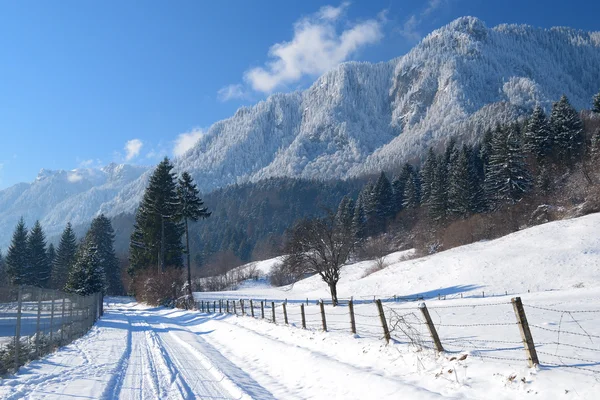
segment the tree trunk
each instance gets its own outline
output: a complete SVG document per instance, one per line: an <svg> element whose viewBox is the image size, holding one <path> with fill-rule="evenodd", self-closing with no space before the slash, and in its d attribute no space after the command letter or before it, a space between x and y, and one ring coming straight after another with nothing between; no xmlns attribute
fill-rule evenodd
<svg viewBox="0 0 600 400"><path fill-rule="evenodd" d="M188 225L188 221L185 217L185 230L186 242L187 264L187 296L188 294L187 305L189 309L193 303L193 296L191 284L191 272L190 257L189 240Z"/></svg>
<svg viewBox="0 0 600 400"><path fill-rule="evenodd" d="M332 303L334 307L338 305L337 290L337 283L330 283L329 286L331 294L332 299Z"/></svg>

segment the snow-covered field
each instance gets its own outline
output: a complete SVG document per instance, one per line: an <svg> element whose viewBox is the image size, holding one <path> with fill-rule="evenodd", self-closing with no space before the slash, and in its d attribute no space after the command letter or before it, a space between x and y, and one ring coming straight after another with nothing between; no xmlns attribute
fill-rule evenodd
<svg viewBox="0 0 600 400"><path fill-rule="evenodd" d="M600 271L600 214L581 218L542 225L495 240L457 248L431 256L401 261L411 253L394 253L385 259L391 264L384 270L362 277L373 262L361 262L344 267L340 288L341 298L354 296L357 334L351 334L348 305L326 306L328 332L322 332L320 311L314 300L328 297L327 287L314 276L287 288L270 288L264 280L243 285L239 291L220 293L196 293L197 300L230 299L244 299L245 312L249 315L248 299L254 299L254 317L146 307L127 299L109 299L106 313L89 334L53 354L20 369L18 374L0 380L0 398L139 398L370 399L595 399L600 385ZM529 369L511 302L516 295L522 298L540 360L540 366ZM393 295L411 298L423 296L446 351L440 354L431 349L431 341L418 306L421 301L393 301ZM392 341L386 345L373 296L385 298L383 306L392 331ZM265 307L265 320L261 320L260 299L275 300L276 325L268 321L272 317L270 300ZM304 302L308 330L301 329L300 304ZM267 274L277 260L261 262L257 267ZM285 325L281 300L286 298L289 326Z"/></svg>

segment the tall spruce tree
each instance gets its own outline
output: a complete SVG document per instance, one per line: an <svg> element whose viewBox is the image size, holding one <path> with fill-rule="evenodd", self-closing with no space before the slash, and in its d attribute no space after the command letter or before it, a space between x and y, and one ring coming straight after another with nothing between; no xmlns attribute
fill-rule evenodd
<svg viewBox="0 0 600 400"><path fill-rule="evenodd" d="M186 245L185 251L187 256L187 289L188 301L192 301L191 272L191 263L189 237L188 221L196 222L200 219L208 218L211 214L208 210L199 196L199 192L191 176L188 172L183 172L178 182L177 191L179 202L179 213L184 222Z"/></svg>
<svg viewBox="0 0 600 400"><path fill-rule="evenodd" d="M29 233L27 244L28 254L30 267L34 275L31 284L40 287L48 287L50 282L51 272L51 266L48 259L45 235L39 221L36 221L33 227Z"/></svg>
<svg viewBox="0 0 600 400"><path fill-rule="evenodd" d="M414 173L414 169L412 165L408 163L405 163L400 173L396 176L392 182L393 202L395 210L395 213L397 213L403 209L403 205L405 202L405 191L407 183Z"/></svg>
<svg viewBox="0 0 600 400"><path fill-rule="evenodd" d="M106 279L101 257L99 253L97 245L86 235L77 252L76 261L69 272L68 278L65 287L66 291L84 296L100 292L104 293L106 289Z"/></svg>
<svg viewBox="0 0 600 400"><path fill-rule="evenodd" d="M0 288L1 286L5 286L10 283L9 282L8 277L6 273L6 267L3 254L0 248Z"/></svg>
<svg viewBox="0 0 600 400"><path fill-rule="evenodd" d="M51 287L55 289L62 290L64 289L70 272L76 260L77 248L77 240L70 221L66 226L62 233L54 261L52 266Z"/></svg>
<svg viewBox="0 0 600 400"><path fill-rule="evenodd" d="M380 224L384 226L386 220L394 214L392 186L385 173L382 171L373 189L373 200L375 207L375 214Z"/></svg>
<svg viewBox="0 0 600 400"><path fill-rule="evenodd" d="M21 217L14 231L11 243L8 250L5 262L8 277L11 283L17 285L29 284L30 285L34 283L34 271L32 271L29 261L27 244L28 238L28 231L25 225L24 219Z"/></svg>
<svg viewBox="0 0 600 400"><path fill-rule="evenodd" d="M364 209L362 205L362 200L360 196L359 196L354 207L354 211L352 221L352 228L355 233L356 237L360 239L364 238L366 234L366 218Z"/></svg>
<svg viewBox="0 0 600 400"><path fill-rule="evenodd" d="M592 111L596 113L600 113L600 92L599 92L593 97Z"/></svg>
<svg viewBox="0 0 600 400"><path fill-rule="evenodd" d="M553 105L550 121L554 139L554 147L557 158L567 166L572 166L580 157L584 142L583 137L583 123L578 113L570 104L566 96L564 94L560 100Z"/></svg>
<svg viewBox="0 0 600 400"><path fill-rule="evenodd" d="M56 251L55 246L51 243L49 243L47 249L47 254L48 262L52 270L52 268L53 264L56 257ZM51 280L53 278L50 278L50 282Z"/></svg>
<svg viewBox="0 0 600 400"><path fill-rule="evenodd" d="M487 196L492 207L502 203L513 203L521 199L524 194L531 188L531 177L527 169L522 149L518 139L517 127L513 124L505 129L497 129L492 141L492 151L485 183Z"/></svg>
<svg viewBox="0 0 600 400"><path fill-rule="evenodd" d="M403 207L407 209L414 209L419 207L421 200L421 191L419 174L418 174L414 169L406 182L404 192L404 198Z"/></svg>
<svg viewBox="0 0 600 400"><path fill-rule="evenodd" d="M448 205L450 213L461 217L466 217L471 211L471 190L477 190L473 185L470 167L470 153L468 149L465 145L462 150L450 165L449 170Z"/></svg>
<svg viewBox="0 0 600 400"><path fill-rule="evenodd" d="M541 164L545 161L546 157L551 154L553 141L550 126L547 118L542 108L538 103L535 107L531 116L527 121L524 133L524 150L533 155L538 163Z"/></svg>
<svg viewBox="0 0 600 400"><path fill-rule="evenodd" d="M166 158L158 164L152 175L136 214L134 227L130 243L130 273L134 274L136 270L148 268L157 268L160 272L166 267L182 267L182 256L183 252L182 237L184 232L179 212L180 208L175 175L172 171L173 166L167 157Z"/></svg>
<svg viewBox="0 0 600 400"><path fill-rule="evenodd" d="M484 167L489 163L489 158L492 151L492 136L493 138L492 130L488 128L485 132L481 140L479 155Z"/></svg>
<svg viewBox="0 0 600 400"><path fill-rule="evenodd" d="M121 274L120 265L115 253L114 246L114 239L115 235L110 221L103 213L93 220L89 229L86 235L86 240L90 242L95 247L103 269L106 280L106 293L110 295L122 295L124 291L121 281Z"/></svg>
<svg viewBox="0 0 600 400"><path fill-rule="evenodd" d="M434 173L430 196L428 202L428 213L431 219L435 221L445 220L448 212L448 171L444 156L440 156L438 159L437 166Z"/></svg>
<svg viewBox="0 0 600 400"><path fill-rule="evenodd" d="M434 178L435 170L437 166L437 156L434 152L433 148L430 147L426 158L420 173L421 185L421 195L423 204L427 204L429 200L431 192L431 188L433 183Z"/></svg>

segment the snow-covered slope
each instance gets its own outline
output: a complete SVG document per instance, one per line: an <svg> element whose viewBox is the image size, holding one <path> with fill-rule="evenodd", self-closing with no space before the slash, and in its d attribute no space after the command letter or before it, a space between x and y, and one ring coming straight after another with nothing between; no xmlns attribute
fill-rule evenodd
<svg viewBox="0 0 600 400"><path fill-rule="evenodd" d="M540 29L522 25L503 25L491 29L474 17L463 17L431 33L408 54L388 62L373 64L361 62L344 63L321 77L306 91L274 95L251 107L242 107L231 118L214 123L189 152L174 160L177 169L191 172L203 193L233 183L279 176L329 179L351 177L386 169L423 154L425 148L446 141L451 135L460 135L468 141L497 121L522 115L538 101L547 108L564 93L576 108L588 107L592 97L600 87L600 32L587 32L566 28ZM138 204L150 174L142 169L122 165L114 177L109 171L85 170L51 172L43 171L34 183L17 185L0 192L0 247L5 247L18 216L24 215L29 222L40 218L48 232L60 231L66 220L82 225L100 210L110 216L133 212Z"/></svg>
<svg viewBox="0 0 600 400"><path fill-rule="evenodd" d="M343 267L337 293L343 298L362 298L402 296L407 297L422 296L426 297L449 296L481 297L484 291L487 296L579 288L600 288L600 237L596 234L600 229L600 213L577 218L553 222L522 230L495 240L480 242L452 249L429 256L402 261L409 253L404 252L394 253L386 257L387 268L364 277L366 271L374 265L375 261L366 261ZM317 276L312 276L291 286L280 288L254 286L231 292L220 292L217 296L302 299L308 298L329 298L328 286ZM272 266L274 262L264 261L261 265ZM198 296L214 296L215 294L198 293Z"/></svg>

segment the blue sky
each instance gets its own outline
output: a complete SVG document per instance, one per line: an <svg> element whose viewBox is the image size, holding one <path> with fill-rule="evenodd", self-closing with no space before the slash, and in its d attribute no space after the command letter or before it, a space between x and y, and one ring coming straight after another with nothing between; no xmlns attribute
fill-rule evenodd
<svg viewBox="0 0 600 400"><path fill-rule="evenodd" d="M239 106L253 104L273 92L305 88L320 74L346 60L384 61L404 54L424 35L460 16L471 15L481 18L489 26L505 23L524 23L544 27L563 25L588 30L599 30L600 2L592 0L549 1L527 0L453 0L405 1L377 0L346 2L241 0L237 1L79 1L75 0L45 1L0 1L0 185L0 189L22 181L32 181L40 169L71 169L84 166L97 167L113 162L153 164L162 157L179 154L191 145L214 122L232 115Z"/></svg>

